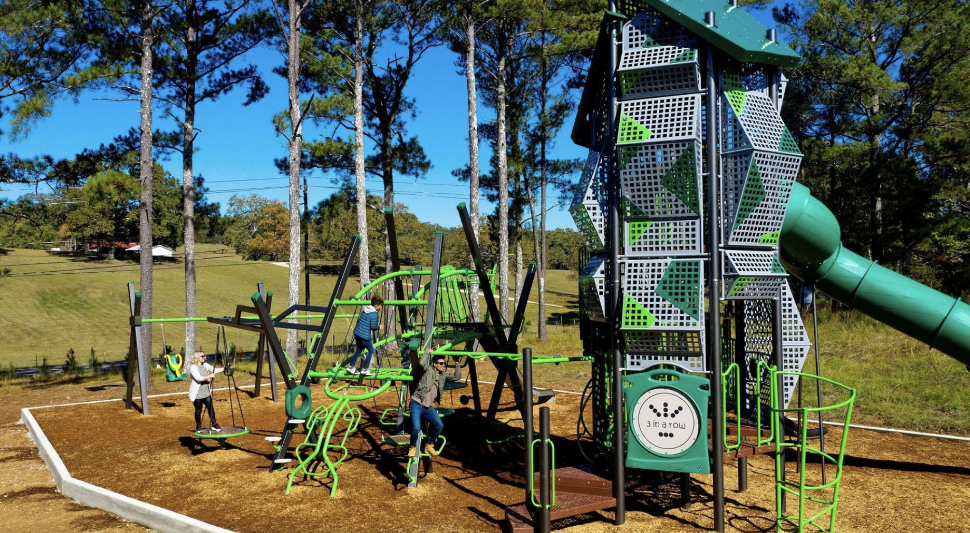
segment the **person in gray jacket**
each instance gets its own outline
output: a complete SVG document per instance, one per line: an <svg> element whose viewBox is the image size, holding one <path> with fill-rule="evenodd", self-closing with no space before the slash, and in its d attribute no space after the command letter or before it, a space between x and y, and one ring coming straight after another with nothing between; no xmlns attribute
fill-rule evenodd
<svg viewBox="0 0 970 533"><path fill-rule="evenodd" d="M437 455L434 444L443 430L443 424L434 405L440 402L441 394L447 381L461 381L461 361L456 361L456 370L452 373L447 372L446 359L444 355L436 355L432 358L430 346L417 363L415 370L420 376L416 387L410 399L410 415L412 426L409 456L415 455L418 438L421 428L422 420L428 420L430 427L423 448L423 452L433 456Z"/></svg>

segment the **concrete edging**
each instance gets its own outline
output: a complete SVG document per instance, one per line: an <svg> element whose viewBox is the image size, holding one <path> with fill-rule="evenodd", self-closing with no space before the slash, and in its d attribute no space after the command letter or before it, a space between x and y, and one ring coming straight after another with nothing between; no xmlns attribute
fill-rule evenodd
<svg viewBox="0 0 970 533"><path fill-rule="evenodd" d="M116 493L89 483L73 478L28 408L22 408L21 419L51 474L58 489L62 494L82 504L103 510L163 533L231 533L231 530L224 529L181 514Z"/></svg>

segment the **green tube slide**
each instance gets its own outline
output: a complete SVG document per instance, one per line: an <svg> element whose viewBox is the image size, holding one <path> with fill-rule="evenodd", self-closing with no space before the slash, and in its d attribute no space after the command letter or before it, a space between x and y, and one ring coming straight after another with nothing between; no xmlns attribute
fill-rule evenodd
<svg viewBox="0 0 970 533"><path fill-rule="evenodd" d="M817 288L840 302L864 313L958 360L970 368L970 305L885 268L843 247L840 238L840 227L833 214L802 185L795 183L780 234L781 260L786 268L802 281L815 283Z"/></svg>

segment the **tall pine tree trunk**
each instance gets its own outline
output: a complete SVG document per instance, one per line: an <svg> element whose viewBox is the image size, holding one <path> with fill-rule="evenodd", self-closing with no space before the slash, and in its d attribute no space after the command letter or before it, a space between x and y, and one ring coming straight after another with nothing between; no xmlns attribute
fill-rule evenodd
<svg viewBox="0 0 970 533"><path fill-rule="evenodd" d="M363 46L363 33L362 8L358 2L357 6L358 12L356 18L356 32L354 48L354 116L355 160L356 194L357 198L357 229L361 239L358 256L360 283L362 288L370 282L369 263L369 254L366 207L366 183L364 149L363 84L364 73Z"/></svg>
<svg viewBox="0 0 970 533"><path fill-rule="evenodd" d="M196 84L195 79L196 65L190 63L188 78L186 84L185 119L183 125L183 203L184 225L184 258L186 317L195 317L197 312L196 291L195 238L194 210L195 192L193 173L194 136L194 122L196 94ZM185 350L188 357L196 351L196 322L187 322L185 332ZM192 50L195 45L195 29L191 27L187 31L186 50ZM188 55L190 62L195 61L190 51Z"/></svg>
<svg viewBox="0 0 970 533"><path fill-rule="evenodd" d="M497 128L496 149L499 199L498 204L499 262L498 277L499 299L499 309L502 320L508 320L509 278L509 237L508 233L509 217L508 167L507 156L506 119L506 56L504 50L498 62L498 68L496 92L496 124Z"/></svg>
<svg viewBox="0 0 970 533"><path fill-rule="evenodd" d="M302 122L298 83L300 78L301 54L300 40L301 36L301 10L298 0L289 0L288 67L287 77L288 81L291 134L289 141L289 220L290 224L288 298L288 304L291 306L299 303L299 294L301 215L299 203L302 143ZM290 328L287 332L286 351L294 361L298 354L298 331Z"/></svg>
<svg viewBox="0 0 970 533"><path fill-rule="evenodd" d="M479 141L477 123L477 94L475 68L475 54L476 38L474 17L469 15L465 29L467 45L465 56L466 82L468 101L469 159L469 181L470 187L469 204L469 215L471 222L473 234L478 238L479 222L479 185L478 145ZM472 319L478 321L480 316L478 295L479 287L478 283L472 283L469 288L469 295ZM473 261L469 264L474 270L475 266Z"/></svg>
<svg viewBox="0 0 970 533"><path fill-rule="evenodd" d="M152 73L153 69L153 4L151 0L146 0L142 17L141 77L140 172L140 183L141 187L139 220L140 224L139 240L140 288L142 295L142 317L152 318L153 292L153 236L152 232L153 216L153 153L152 125L153 95ZM152 326L142 328L142 338L143 358L139 363L143 369L151 369L152 345ZM151 388L151 379L147 384Z"/></svg>

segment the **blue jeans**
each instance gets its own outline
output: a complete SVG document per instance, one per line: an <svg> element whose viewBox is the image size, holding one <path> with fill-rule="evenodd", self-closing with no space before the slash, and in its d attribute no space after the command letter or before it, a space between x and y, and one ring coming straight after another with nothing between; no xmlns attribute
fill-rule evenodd
<svg viewBox="0 0 970 533"><path fill-rule="evenodd" d="M366 349L366 355L363 364L363 369L369 368L373 354L375 350L372 340L369 338L363 338L355 335L356 349L350 360L348 367L353 369L361 352L361 351Z"/></svg>
<svg viewBox="0 0 970 533"><path fill-rule="evenodd" d="M416 446L419 433L421 430L421 420L424 419L428 421L430 425L429 433L426 436L425 443L429 443L433 445L440 435L443 429L443 424L435 407L426 407L412 399L410 403L410 416L412 424L411 441L410 439L411 446Z"/></svg>

